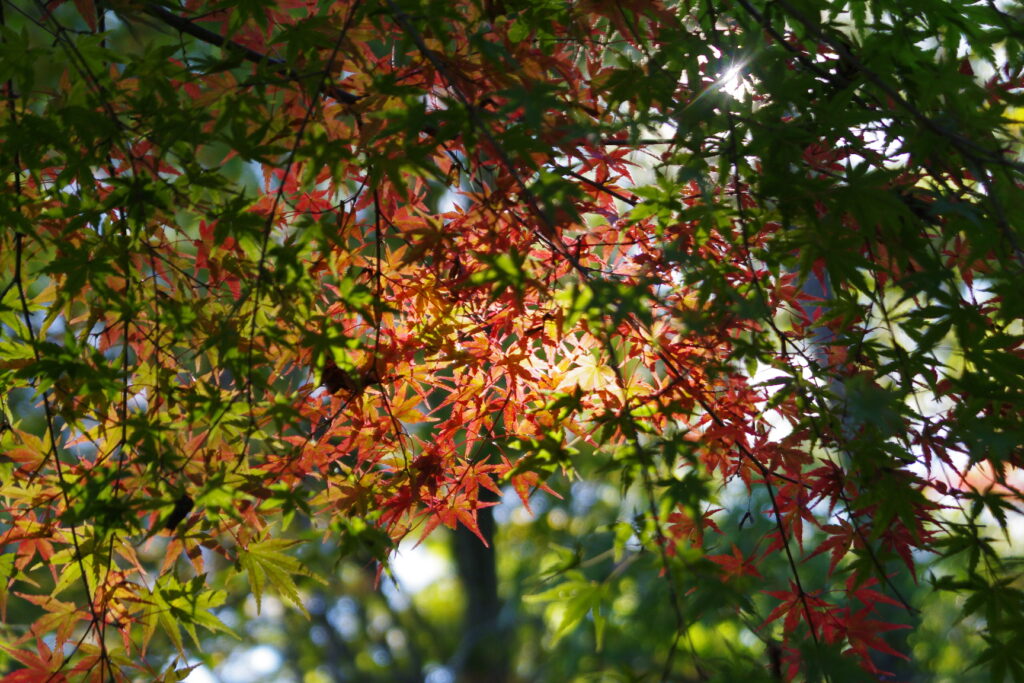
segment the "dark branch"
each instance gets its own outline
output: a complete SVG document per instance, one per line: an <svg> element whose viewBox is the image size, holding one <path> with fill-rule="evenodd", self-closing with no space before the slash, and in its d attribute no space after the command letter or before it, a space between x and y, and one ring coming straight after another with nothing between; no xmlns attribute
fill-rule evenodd
<svg viewBox="0 0 1024 683"><path fill-rule="evenodd" d="M230 40L221 35L200 26L154 3L150 3L143 8L146 13L173 28L206 43L226 49L241 55L245 60L258 64L266 64L285 73L290 80L298 81L302 78L282 60L271 57ZM362 96L352 94L335 86L328 86L323 89L323 93L344 104L353 104L359 101Z"/></svg>

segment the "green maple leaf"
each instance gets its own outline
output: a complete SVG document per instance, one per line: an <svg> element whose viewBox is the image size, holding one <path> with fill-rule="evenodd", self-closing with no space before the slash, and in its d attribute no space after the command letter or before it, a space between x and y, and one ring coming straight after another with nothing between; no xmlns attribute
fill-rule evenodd
<svg viewBox="0 0 1024 683"><path fill-rule="evenodd" d="M148 598L148 607L144 616L143 650L144 652L158 626L166 634L179 652L184 654L184 644L179 629L185 629L198 649L200 642L194 626L201 626L212 633L223 632L238 638L236 634L214 615L213 610L226 602L226 591L208 588L203 574L183 583L171 575L163 575L155 584Z"/></svg>
<svg viewBox="0 0 1024 683"><path fill-rule="evenodd" d="M291 602L309 618L309 614L303 605L293 575L301 575L313 578L324 584L323 580L313 574L296 558L283 552L301 541L269 538L262 541L250 543L248 547L239 550L237 562L239 567L246 572L257 604L257 613L260 613L263 591L268 583L277 593Z"/></svg>

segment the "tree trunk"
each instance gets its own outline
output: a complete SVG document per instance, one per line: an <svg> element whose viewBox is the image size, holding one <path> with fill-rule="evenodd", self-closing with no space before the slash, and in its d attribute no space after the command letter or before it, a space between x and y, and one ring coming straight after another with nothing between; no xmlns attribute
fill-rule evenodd
<svg viewBox="0 0 1024 683"><path fill-rule="evenodd" d="M495 522L492 508L479 509L477 520L481 534L487 541L486 547L476 535L461 525L455 530L453 547L458 573L466 599L462 642L451 664L461 683L500 683L509 680L509 665L508 628L500 621L501 603L499 596L494 542ZM482 491L480 500L490 502L498 499L493 493Z"/></svg>

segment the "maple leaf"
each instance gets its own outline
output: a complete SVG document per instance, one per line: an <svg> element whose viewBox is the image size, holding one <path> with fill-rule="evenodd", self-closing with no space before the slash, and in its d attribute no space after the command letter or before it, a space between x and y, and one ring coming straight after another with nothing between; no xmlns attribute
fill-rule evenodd
<svg viewBox="0 0 1024 683"><path fill-rule="evenodd" d="M46 0L32 17L18 12L5 24L5 197L0 210L0 459L0 610L16 635L13 679L179 678L178 661L161 673L141 661L166 638L184 661L220 641L224 557L247 579L259 611L268 590L301 609L304 566L284 527L302 514L340 534L341 562L369 555L379 562L414 528L465 527L484 540L478 513L507 480L525 506L560 473L623 494L636 519L615 524L611 576L594 580L602 554L540 596L552 640L560 645L588 617L602 640L604 598L654 595L645 581L688 576L682 543L703 546L718 486L746 486L747 509L772 501L761 523L726 530L732 551L709 556L725 580L763 580L784 642L769 652L773 674L815 678L796 656L808 630L822 666L856 660L869 673L889 625L869 610L896 603L868 577L893 570L916 580L924 550L964 555L968 578L943 579L964 615L987 609L981 658L996 677L1019 670L1012 551L988 539L978 519L991 516L1005 528L1023 496L1013 481L1018 465L1024 347L1016 289L1020 266L1019 69L1002 30L969 32L971 53L995 62L981 79L968 58L934 59L932 42L956 44L966 27L1005 26L1009 16L999 3L917 3L913 25L923 40L902 41L906 22L871 21L857 2L835 7L858 40L782 1L768 15L745 3L710 3L700 17L663 0L434 3L289 0L249 3ZM628 669L643 675L645 653L674 652L675 629L634 629L628 600L614 601ZM657 572L619 575L626 547L657 528ZM537 550L517 523L502 575L518 576ZM560 510L575 518L554 533L575 534L597 515L581 495ZM714 583L671 596L677 617L695 600L731 593ZM496 586L472 585L470 607L498 603ZM533 657L516 657L522 678L538 677ZM614 653L578 661L622 668ZM685 668L669 659L657 663L669 679ZM610 540L587 529L581 550ZM870 141L898 141L899 160ZM364 657L354 657L351 674L365 677ZM893 66L878 79L871 64Z"/></svg>
<svg viewBox="0 0 1024 683"><path fill-rule="evenodd" d="M199 575L184 583L166 573L156 581L151 591L144 598L146 605L142 619L143 626L142 651L146 650L158 626L183 656L185 651L180 629L184 629L198 648L200 642L195 627L200 626L213 633L225 633L237 638L233 631L214 615L213 609L223 604L226 598L225 591L209 589L205 584L205 575Z"/></svg>
<svg viewBox="0 0 1024 683"><path fill-rule="evenodd" d="M732 554L709 555L705 557L723 568L723 580L728 581L738 579L745 575L749 575L759 578L763 578L753 563L753 557L746 557L738 547L734 543L732 546Z"/></svg>
<svg viewBox="0 0 1024 683"><path fill-rule="evenodd" d="M784 616L784 628L786 632L793 632L801 621L806 622L809 616L812 622L809 626L817 632L820 628L822 621L820 612L830 609L830 604L815 596L803 592L793 580L788 591L763 591L782 602L772 610L762 623L762 627Z"/></svg>
<svg viewBox="0 0 1024 683"><path fill-rule="evenodd" d="M878 579L872 577L862 581L856 574L851 574L846 582L846 587L847 593L857 599L866 607L871 607L879 603L883 603L902 608L903 604L898 600L871 588L878 584Z"/></svg>
<svg viewBox="0 0 1024 683"><path fill-rule="evenodd" d="M666 520L668 524L666 530L669 535L676 539L684 539L697 546L702 546L704 529L708 528L721 535L722 531L712 517L716 513L721 512L723 508L712 508L703 513L698 521L692 520L688 512L681 508L671 513ZM674 553L676 549L670 547L669 552Z"/></svg>
<svg viewBox="0 0 1024 683"><path fill-rule="evenodd" d="M529 502L530 495L536 490L540 490L559 499L563 497L553 490L544 483L537 472L525 471L511 476L511 482L514 489L527 511L532 513Z"/></svg>
<svg viewBox="0 0 1024 683"><path fill-rule="evenodd" d="M0 643L0 647L14 659L27 667L7 674L3 679L4 683L39 683L43 681L52 681L56 683L65 683L68 679L59 671L65 659L61 648L51 648L40 638L36 638L36 651L22 650Z"/></svg>
<svg viewBox="0 0 1024 683"><path fill-rule="evenodd" d="M296 558L284 552L300 543L299 541L268 537L261 541L250 543L247 547L238 549L237 561L239 569L245 571L256 601L257 614L260 610L264 587L268 584L279 594L298 608L309 618L293 576L298 575L309 577L324 583L323 579L314 575Z"/></svg>
<svg viewBox="0 0 1024 683"><path fill-rule="evenodd" d="M834 572L838 564L846 555L848 549L859 540L855 529L848 521L840 519L837 524L822 525L821 529L828 535L804 561L808 561L812 558L825 552L830 552L829 573Z"/></svg>
<svg viewBox="0 0 1024 683"><path fill-rule="evenodd" d="M870 606L856 611L851 611L844 617L837 618L851 649L863 658L871 670L876 670L870 663L869 648L909 661L909 657L893 648L880 638L880 634L890 631L910 628L909 625L890 623L868 618L874 608Z"/></svg>
<svg viewBox="0 0 1024 683"><path fill-rule="evenodd" d="M32 632L42 634L52 631L56 632L57 643L64 643L69 639L81 620L90 620L90 615L73 602L60 601L50 596L43 596L17 593L20 597L46 610L46 614L35 621L31 628Z"/></svg>
<svg viewBox="0 0 1024 683"><path fill-rule="evenodd" d="M566 373L559 389L570 390L577 387L585 391L608 390L617 386L617 379L614 371L611 367L601 364L591 356L587 355L580 358L577 362L577 366Z"/></svg>
<svg viewBox="0 0 1024 683"><path fill-rule="evenodd" d="M593 618L598 652L602 649L605 618L600 609L603 602L607 599L608 589L607 585L586 579L578 571L570 571L565 574L567 580L543 592L525 596L523 600L527 603L548 603L547 612L553 626L552 645L556 644L573 631L589 613Z"/></svg>

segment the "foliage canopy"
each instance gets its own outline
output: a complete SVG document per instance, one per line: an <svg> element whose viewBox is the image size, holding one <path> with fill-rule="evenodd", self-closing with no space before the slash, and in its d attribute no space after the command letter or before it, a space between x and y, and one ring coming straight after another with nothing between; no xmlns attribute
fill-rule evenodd
<svg viewBox="0 0 1024 683"><path fill-rule="evenodd" d="M591 621L597 649L639 615L613 603L634 572L651 571L669 626L631 675L710 680L878 676L910 653L899 632L920 622L906 588L919 581L964 596L960 612L981 630L978 664L996 680L1024 674L1024 599L1009 536L1023 494L1015 484L1024 438L1024 367L1021 120L1024 92L1020 2L735 0L609 2L544 0L12 1L2 3L0 257L0 573L1 647L12 680L178 680L205 640L232 632L216 611L247 581L258 607L271 594L300 610L332 565L315 570L299 554L312 541L384 566L399 541L461 526L488 541L479 519L503 491L535 505L560 478L612 482L625 501L601 533L606 553L542 563L544 582L526 603L549 606L547 634L557 643ZM715 659L699 652L692 635L700 622L744 632L752 641Z"/></svg>

